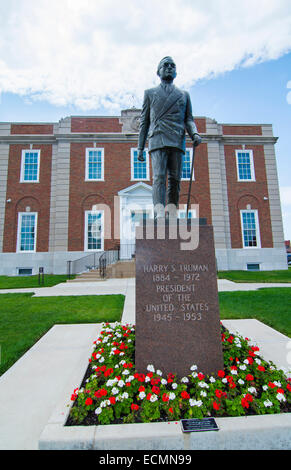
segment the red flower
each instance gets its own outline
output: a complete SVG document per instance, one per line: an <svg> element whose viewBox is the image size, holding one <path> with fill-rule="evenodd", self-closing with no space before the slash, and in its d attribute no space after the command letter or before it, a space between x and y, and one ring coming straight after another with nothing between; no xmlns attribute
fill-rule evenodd
<svg viewBox="0 0 291 470"><path fill-rule="evenodd" d="M131 410L133 411L137 411L139 408L140 407L136 404L132 403L131 406Z"/></svg>
<svg viewBox="0 0 291 470"><path fill-rule="evenodd" d="M253 396L251 394L247 394L246 393L245 398L249 403L253 401Z"/></svg>
<svg viewBox="0 0 291 470"><path fill-rule="evenodd" d="M114 371L113 368L109 368L104 372L104 376L107 377L113 374Z"/></svg>
<svg viewBox="0 0 291 470"><path fill-rule="evenodd" d="M173 414L174 412L173 408L171 406L169 409L169 412Z"/></svg>
<svg viewBox="0 0 291 470"><path fill-rule="evenodd" d="M250 374L247 374L245 378L246 378L247 381L253 381L254 380L254 376Z"/></svg>
<svg viewBox="0 0 291 470"><path fill-rule="evenodd" d="M264 372L265 371L265 367L264 367L260 365L258 365L257 369L260 371Z"/></svg>
<svg viewBox="0 0 291 470"><path fill-rule="evenodd" d="M220 404L219 404L215 401L213 401L213 407L215 410L219 410L220 408Z"/></svg>
<svg viewBox="0 0 291 470"><path fill-rule="evenodd" d="M132 386L131 385L131 382L126 382L125 386L126 385L128 387Z"/></svg>
<svg viewBox="0 0 291 470"><path fill-rule="evenodd" d="M147 400L149 401L152 395L151 393L148 393L146 397Z"/></svg>
<svg viewBox="0 0 291 470"><path fill-rule="evenodd" d="M110 398L109 396L109 400L112 405L113 405L117 402L116 401L115 397L111 396Z"/></svg>
<svg viewBox="0 0 291 470"><path fill-rule="evenodd" d="M93 401L90 397L85 400L85 405L89 406L92 405Z"/></svg>
<svg viewBox="0 0 291 470"><path fill-rule="evenodd" d="M274 383L270 382L269 381L268 386L271 388L275 388L276 387Z"/></svg>
<svg viewBox="0 0 291 470"><path fill-rule="evenodd" d="M247 359L250 365L253 364L254 361L252 357L247 357Z"/></svg>
<svg viewBox="0 0 291 470"><path fill-rule="evenodd" d="M218 377L223 378L225 376L225 372L223 370L219 370L218 373Z"/></svg>
<svg viewBox="0 0 291 470"><path fill-rule="evenodd" d="M77 398L77 394L72 394L71 397L71 401L73 401Z"/></svg>
<svg viewBox="0 0 291 470"><path fill-rule="evenodd" d="M286 387L288 391L291 391L291 387L289 383L288 383Z"/></svg>
<svg viewBox="0 0 291 470"><path fill-rule="evenodd" d="M152 388L152 392L158 395L160 394L160 388L154 385Z"/></svg>
<svg viewBox="0 0 291 470"><path fill-rule="evenodd" d="M247 399L246 398L242 398L241 401L241 405L245 408L249 408L249 403Z"/></svg>
<svg viewBox="0 0 291 470"><path fill-rule="evenodd" d="M190 397L190 396L186 391L182 391L181 393L181 397L184 399L189 399Z"/></svg>
<svg viewBox="0 0 291 470"><path fill-rule="evenodd" d="M198 378L199 380L203 380L205 376L204 374L200 373L198 373Z"/></svg>
<svg viewBox="0 0 291 470"><path fill-rule="evenodd" d="M138 390L140 392L144 392L145 391L145 387L144 386L140 386Z"/></svg>
<svg viewBox="0 0 291 470"><path fill-rule="evenodd" d="M167 379L168 383L172 383L174 380L174 374L170 373L169 373L167 377Z"/></svg>
<svg viewBox="0 0 291 470"><path fill-rule="evenodd" d="M163 393L162 397L162 401L167 402L169 401L169 396L165 393Z"/></svg>
<svg viewBox="0 0 291 470"><path fill-rule="evenodd" d="M284 390L282 388L278 388L277 390L277 394L278 393L284 394Z"/></svg>
<svg viewBox="0 0 291 470"><path fill-rule="evenodd" d="M159 384L161 379L159 378L152 378L151 380L151 384L154 385L158 385Z"/></svg>

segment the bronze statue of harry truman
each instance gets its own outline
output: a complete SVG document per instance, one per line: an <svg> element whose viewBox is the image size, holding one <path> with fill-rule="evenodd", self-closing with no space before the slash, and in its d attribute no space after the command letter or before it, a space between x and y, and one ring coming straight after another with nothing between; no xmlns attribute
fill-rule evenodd
<svg viewBox="0 0 291 470"><path fill-rule="evenodd" d="M199 145L202 139L198 133L192 114L192 108L189 93L174 86L173 82L176 76L176 66L172 58L167 56L162 59L158 66L157 73L161 80L161 84L157 87L145 90L140 122L140 127L138 145L138 160L144 161L143 152L147 138L149 151L152 163L153 179L153 203L155 210L155 217L163 217L166 204L176 208L178 207L182 166L182 156L185 152L185 128L195 145ZM166 199L166 178L168 174L167 202Z"/></svg>

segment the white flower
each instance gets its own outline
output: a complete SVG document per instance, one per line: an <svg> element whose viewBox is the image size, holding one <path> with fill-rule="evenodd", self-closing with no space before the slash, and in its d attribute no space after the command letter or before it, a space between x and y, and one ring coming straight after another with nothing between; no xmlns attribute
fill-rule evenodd
<svg viewBox="0 0 291 470"><path fill-rule="evenodd" d="M127 362L124 360L122 360L118 363L121 365L125 364Z"/></svg>
<svg viewBox="0 0 291 470"><path fill-rule="evenodd" d="M169 400L173 400L177 397L176 396L174 392L169 392Z"/></svg>
<svg viewBox="0 0 291 470"><path fill-rule="evenodd" d="M167 380L162 378L161 380L161 384L164 385L168 384L167 383Z"/></svg>
<svg viewBox="0 0 291 470"><path fill-rule="evenodd" d="M261 364L261 360L257 358L255 358L255 362L259 365Z"/></svg>
<svg viewBox="0 0 291 470"><path fill-rule="evenodd" d="M154 366L150 364L150 365L147 366L147 370L150 372L154 372L153 373L155 372Z"/></svg>
<svg viewBox="0 0 291 470"><path fill-rule="evenodd" d="M249 365L249 361L246 359L242 362L244 362L244 364ZM243 370L246 370L241 368L243 367L243 366L239 367Z"/></svg>
<svg viewBox="0 0 291 470"><path fill-rule="evenodd" d="M172 383L172 389L176 389L177 388L177 384L176 383Z"/></svg>
<svg viewBox="0 0 291 470"><path fill-rule="evenodd" d="M188 383L189 381L190 380L186 377L183 377L181 380L182 383Z"/></svg>
<svg viewBox="0 0 291 470"><path fill-rule="evenodd" d="M197 365L192 365L190 368L191 371L193 371L197 370Z"/></svg>
<svg viewBox="0 0 291 470"><path fill-rule="evenodd" d="M191 374L193 378L195 378L199 375L195 372L194 372Z"/></svg>
<svg viewBox="0 0 291 470"><path fill-rule="evenodd" d="M216 382L216 379L215 378L211 376L209 379L210 382L212 383Z"/></svg>
<svg viewBox="0 0 291 470"><path fill-rule="evenodd" d="M277 381L272 382L278 387L281 388L281 383Z"/></svg>
<svg viewBox="0 0 291 470"><path fill-rule="evenodd" d="M129 375L130 373L128 369L125 369L122 373L122 375Z"/></svg>
<svg viewBox="0 0 291 470"><path fill-rule="evenodd" d="M157 375L162 376L162 372L159 370L156 371Z"/></svg>
<svg viewBox="0 0 291 470"><path fill-rule="evenodd" d="M263 385L262 387L264 391L268 390L268 385Z"/></svg>
<svg viewBox="0 0 291 470"><path fill-rule="evenodd" d="M115 387L113 387L111 391L112 394L115 395L119 393L119 389Z"/></svg>
<svg viewBox="0 0 291 470"><path fill-rule="evenodd" d="M264 405L265 407L269 407L273 406L273 404L269 399L265 401L264 400Z"/></svg>
<svg viewBox="0 0 291 470"><path fill-rule="evenodd" d="M150 377L146 376L145 378L145 382L149 382L151 380Z"/></svg>
<svg viewBox="0 0 291 470"><path fill-rule="evenodd" d="M126 353L122 352L121 351L120 356L124 356L125 354Z"/></svg>
<svg viewBox="0 0 291 470"><path fill-rule="evenodd" d="M203 389L200 393L201 396L206 397L207 395L207 394Z"/></svg>
<svg viewBox="0 0 291 470"><path fill-rule="evenodd" d="M256 394L257 392L256 388L254 387L249 387L248 390L248 392L252 394Z"/></svg>
<svg viewBox="0 0 291 470"><path fill-rule="evenodd" d="M237 370L233 369L231 371L232 376L233 375L237 375Z"/></svg>
<svg viewBox="0 0 291 470"><path fill-rule="evenodd" d="M243 385L245 383L244 380L240 379L238 379L238 383L241 385Z"/></svg>
<svg viewBox="0 0 291 470"><path fill-rule="evenodd" d="M227 379L225 378L224 377L221 381L223 382L221 383L227 383Z"/></svg>
<svg viewBox="0 0 291 470"><path fill-rule="evenodd" d="M139 397L140 399L144 399L146 396L145 391L144 393L143 391L139 393Z"/></svg>
<svg viewBox="0 0 291 470"><path fill-rule="evenodd" d="M118 386L122 388L125 384L126 383L122 380L119 380L117 384Z"/></svg>
<svg viewBox="0 0 291 470"><path fill-rule="evenodd" d="M100 407L99 407L95 409L95 414L98 415L102 412L102 408Z"/></svg>
<svg viewBox="0 0 291 470"><path fill-rule="evenodd" d="M156 394L153 394L152 396L151 394L150 401L153 402L157 401L158 397Z"/></svg>
<svg viewBox="0 0 291 470"><path fill-rule="evenodd" d="M242 370L246 370L246 365L241 365L238 367ZM250 363L246 360L243 362L248 364Z"/></svg>
<svg viewBox="0 0 291 470"><path fill-rule="evenodd" d="M106 407L108 403L110 404L109 400L104 400L100 403L100 407L102 408Z"/></svg>
<svg viewBox="0 0 291 470"><path fill-rule="evenodd" d="M190 397L189 402L189 403L191 407L195 406L199 407L202 406L203 402L200 400L198 400L192 399Z"/></svg>
<svg viewBox="0 0 291 470"><path fill-rule="evenodd" d="M202 381L201 380L198 384L199 387L204 388L209 388L209 386L206 382Z"/></svg>
<svg viewBox="0 0 291 470"><path fill-rule="evenodd" d="M123 397L121 398L128 399L129 395L127 392L125 392L120 396Z"/></svg>
<svg viewBox="0 0 291 470"><path fill-rule="evenodd" d="M276 397L281 403L281 401L285 402L286 400L286 399L283 393L277 393Z"/></svg>

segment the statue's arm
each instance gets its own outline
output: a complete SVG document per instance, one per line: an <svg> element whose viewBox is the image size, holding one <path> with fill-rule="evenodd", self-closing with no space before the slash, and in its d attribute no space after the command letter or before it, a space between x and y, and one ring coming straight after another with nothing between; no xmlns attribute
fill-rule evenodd
<svg viewBox="0 0 291 470"><path fill-rule="evenodd" d="M146 90L144 94L144 98L143 103L140 120L139 138L138 141L138 159L142 161L144 160L143 156L143 152L146 142L150 124L150 102L147 90Z"/></svg>
<svg viewBox="0 0 291 470"><path fill-rule="evenodd" d="M188 93L186 93L187 99L186 103L185 124L186 129L191 139L194 141L195 145L199 145L200 144L202 140L198 132L192 113L192 107L190 97Z"/></svg>

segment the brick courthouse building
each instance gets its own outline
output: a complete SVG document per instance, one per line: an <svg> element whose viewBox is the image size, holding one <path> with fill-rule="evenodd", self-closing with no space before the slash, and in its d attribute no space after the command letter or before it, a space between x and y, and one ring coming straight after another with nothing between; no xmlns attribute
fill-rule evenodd
<svg viewBox="0 0 291 470"><path fill-rule="evenodd" d="M121 112L121 117L68 117L57 123L0 123L0 274L14 275L38 272L39 267L44 267L46 273L66 273L68 261L84 257L93 251L99 254L120 244L121 254L126 246L134 244L134 228L140 219L151 215L152 174L149 156L146 151L146 161L142 163L137 160L137 146L139 111L133 108ZM196 150L191 202L199 209L199 214L193 209L191 216L206 217L208 223L214 226L215 246L218 270L235 269L287 269L274 145L277 139L273 134L271 125L261 124L220 124L208 117L198 117L194 119L204 142ZM180 217L185 216L192 152L191 140L186 140L187 151L184 157L180 197ZM138 203L137 209L133 204Z"/></svg>

